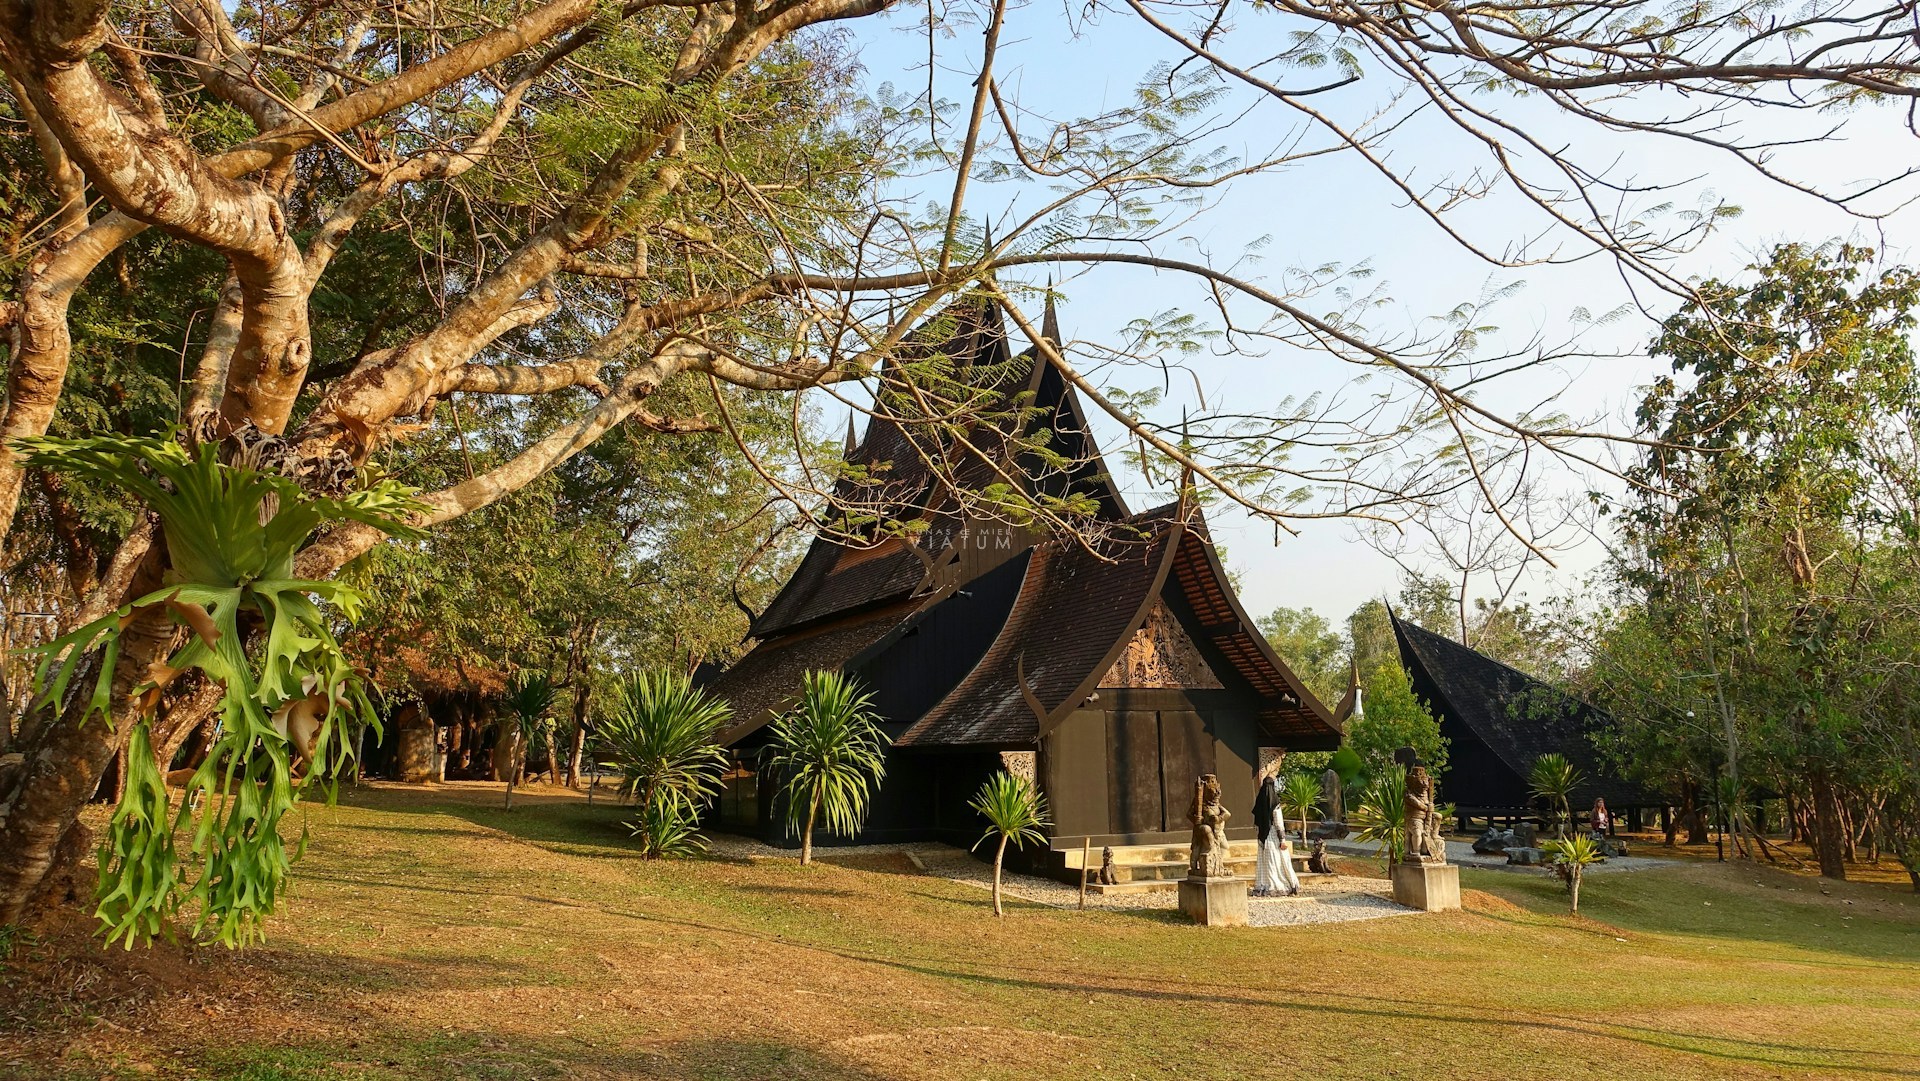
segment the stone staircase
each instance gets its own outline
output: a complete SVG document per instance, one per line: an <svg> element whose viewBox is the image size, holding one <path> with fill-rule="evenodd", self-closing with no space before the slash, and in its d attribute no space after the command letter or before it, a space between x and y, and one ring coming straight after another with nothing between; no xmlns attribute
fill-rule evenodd
<svg viewBox="0 0 1920 1081"><path fill-rule="evenodd" d="M1156 844L1152 845L1115 846L1113 850L1117 884L1109 885L1088 882L1088 892L1102 895L1176 890L1179 881L1187 876L1189 852L1186 844ZM1230 873L1251 878L1254 873L1258 847L1256 840L1230 842L1227 864ZM1077 883L1083 853L1077 848L1060 853L1065 857L1065 869ZM1087 855L1093 873L1099 870L1102 849L1095 846Z"/></svg>

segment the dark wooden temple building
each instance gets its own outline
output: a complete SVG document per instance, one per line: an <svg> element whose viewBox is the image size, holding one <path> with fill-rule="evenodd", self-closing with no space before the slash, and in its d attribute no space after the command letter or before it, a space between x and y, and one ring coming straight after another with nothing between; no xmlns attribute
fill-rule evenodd
<svg viewBox="0 0 1920 1081"><path fill-rule="evenodd" d="M1447 767L1436 783L1438 799L1454 804L1463 830L1469 817L1506 817L1528 814L1532 805L1528 777L1537 758L1553 751L1564 755L1586 777L1570 801L1576 813L1584 813L1597 797L1604 797L1611 811L1628 816L1632 828L1638 828L1638 810L1664 803L1638 786L1619 778L1598 753L1591 736L1610 722L1606 714L1538 679L1443 636L1392 615L1399 652L1415 694L1429 704L1448 743Z"/></svg>
<svg viewBox="0 0 1920 1081"><path fill-rule="evenodd" d="M1032 349L1014 355L996 306L964 306L939 349L1011 405L1024 439L978 425L948 443L877 414L847 457L863 477L885 476L902 497L888 515L924 528L861 546L818 536L781 592L750 625L756 648L709 684L734 707L736 724L722 736L737 761L718 809L720 825L783 842L771 784L760 785L753 766L769 720L788 705L807 669L850 672L871 692L893 746L861 842L940 839L970 846L983 826L967 803L987 776L1003 767L1034 777L1052 807L1054 849L1185 841L1193 780L1201 772L1219 776L1240 836L1252 836L1253 771L1265 750L1332 750L1341 737L1334 719L1277 657L1239 604L1197 509L1173 505L1133 513L1112 484L1072 387ZM1096 508L1091 527L1070 538L966 515L926 465L938 454L961 485L982 485L1010 477L1047 496L1078 494ZM1059 341L1051 309L1042 333Z"/></svg>

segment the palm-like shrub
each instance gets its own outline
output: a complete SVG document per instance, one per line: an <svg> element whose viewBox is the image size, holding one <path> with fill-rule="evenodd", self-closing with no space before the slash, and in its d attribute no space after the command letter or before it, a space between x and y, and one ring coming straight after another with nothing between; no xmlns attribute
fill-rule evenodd
<svg viewBox="0 0 1920 1081"><path fill-rule="evenodd" d="M714 740L732 714L726 703L691 685L688 677L667 671L644 671L628 677L618 688L612 714L603 720L595 736L598 754L613 763L620 776L619 795L638 804L639 816L627 826L640 841L644 858L685 854L700 848L695 832L701 808L718 792L728 759Z"/></svg>
<svg viewBox="0 0 1920 1081"><path fill-rule="evenodd" d="M1529 775L1529 787L1534 796L1547 802L1554 829L1559 836L1565 837L1567 826L1571 820L1570 798L1574 789L1584 782L1584 774L1560 753L1547 753L1536 758Z"/></svg>
<svg viewBox="0 0 1920 1081"><path fill-rule="evenodd" d="M853 679L837 671L810 671L803 676L801 693L794 706L771 722L764 768L781 779L789 837L798 834L802 842L801 864L811 863L813 830L820 823L837 836L856 835L866 813L872 789L883 779L887 737L879 727L880 718L872 711L870 696L860 692Z"/></svg>
<svg viewBox="0 0 1920 1081"><path fill-rule="evenodd" d="M506 765L505 808L510 810L513 792L520 774L520 760L537 735L551 724L551 712L556 696L552 681L546 674L522 672L515 677L501 703L504 723L501 735L501 750L510 757Z"/></svg>
<svg viewBox="0 0 1920 1081"><path fill-rule="evenodd" d="M1366 782L1349 816L1356 827L1356 840L1379 843L1390 864L1399 861L1406 853L1405 822L1406 773L1404 768L1396 764L1381 770Z"/></svg>
<svg viewBox="0 0 1920 1081"><path fill-rule="evenodd" d="M1004 855L1009 841L1017 848L1024 848L1027 843L1044 843L1049 819L1045 798L1027 779L1003 770L988 777L969 805L987 819L989 826L974 847L992 838L998 838L993 867L992 901L995 917L1002 916L1002 874Z"/></svg>
<svg viewBox="0 0 1920 1081"><path fill-rule="evenodd" d="M1301 840L1305 842L1308 827L1307 821L1312 812L1319 804L1322 794L1320 781L1306 773L1295 771L1288 774L1279 791L1280 801L1283 807L1293 809L1299 817Z"/></svg>
<svg viewBox="0 0 1920 1081"><path fill-rule="evenodd" d="M311 496L289 478L219 461L211 443L193 451L165 438L107 435L76 439L33 438L16 441L29 467L80 475L120 488L144 503L158 516L170 568L166 585L41 647L34 708L59 708L84 657L99 650L98 675L82 719L111 714L112 682L123 631L141 611L159 608L192 632L185 645L146 673L126 756L127 786L100 847L99 915L111 941L148 941L189 903L199 906L191 931L233 946L254 940L276 905L299 847L289 851L279 830L284 816L312 786L321 786L331 798L333 781L353 754L348 729L377 722L356 670L333 636L332 617L314 598L330 602L339 616L354 619L365 597L342 582L295 579L293 558L318 527L353 519L397 535L420 535L404 522L419 506L407 489L388 481L332 499ZM197 670L224 689L218 735L175 812L151 748L148 720L165 687L187 670ZM190 820L191 855L183 859L174 838ZM195 860L201 873L187 881Z"/></svg>
<svg viewBox="0 0 1920 1081"><path fill-rule="evenodd" d="M1553 868L1569 892L1571 913L1578 914L1579 893L1584 867L1605 861L1604 857L1591 837L1577 832L1570 837L1546 841L1542 847L1555 857Z"/></svg>

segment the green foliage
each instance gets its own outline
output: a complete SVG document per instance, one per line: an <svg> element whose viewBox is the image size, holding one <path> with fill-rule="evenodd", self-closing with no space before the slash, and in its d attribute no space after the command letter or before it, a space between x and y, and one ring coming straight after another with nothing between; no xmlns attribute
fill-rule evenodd
<svg viewBox="0 0 1920 1081"><path fill-rule="evenodd" d="M1570 894L1572 912L1577 913L1579 889L1585 867L1605 861L1594 839L1583 833L1576 833L1572 836L1544 841L1542 848L1554 857L1553 869Z"/></svg>
<svg viewBox="0 0 1920 1081"><path fill-rule="evenodd" d="M32 941L31 933L23 926L16 924L0 924L0 962L9 961L19 947Z"/></svg>
<svg viewBox="0 0 1920 1081"><path fill-rule="evenodd" d="M531 738L550 722L552 710L556 700L556 691L550 677L541 672L523 672L516 675L509 684L508 693L501 701L501 706L508 714L524 737Z"/></svg>
<svg viewBox="0 0 1920 1081"><path fill-rule="evenodd" d="M211 444L191 453L175 441L149 437L97 436L71 440L48 438L19 441L28 465L118 486L147 505L159 517L170 568L167 585L40 648L36 707L58 708L84 658L98 650L97 679L81 719L112 716L112 677L124 627L139 613L160 608L194 633L135 694L142 708L131 732L127 791L102 840L99 914L110 941L149 942L189 901L199 906L192 931L231 946L253 941L283 892L292 860L280 833L283 817L312 785L328 785L352 754L346 727L376 722L354 667L335 639L317 595L352 620L363 602L362 594L340 583L294 579L293 557L318 526L357 520L400 535L415 535L403 518L418 507L406 490L387 480L337 498L311 497L290 479L219 462ZM168 796L146 736L147 714L166 683L193 668L225 687L218 738L190 782L178 814L169 814ZM202 871L190 884L174 836L191 820L191 851ZM292 775L295 756L308 762L302 777Z"/></svg>
<svg viewBox="0 0 1920 1081"><path fill-rule="evenodd" d="M706 839L700 834L698 816L669 801L656 799L638 806L636 817L626 823L632 837L638 841L643 859L684 858L698 855L707 849Z"/></svg>
<svg viewBox="0 0 1920 1081"><path fill-rule="evenodd" d="M988 821L988 827L974 847L991 839L999 838L1017 848L1023 848L1029 843L1046 843L1045 830L1050 822L1045 796L1026 778L1002 770L989 776L968 804Z"/></svg>
<svg viewBox="0 0 1920 1081"><path fill-rule="evenodd" d="M1347 617L1347 631L1351 661L1363 676L1384 665L1398 665L1398 651L1387 605L1381 600L1368 600L1360 605Z"/></svg>
<svg viewBox="0 0 1920 1081"><path fill-rule="evenodd" d="M553 721L551 715L556 695L551 679L545 673L521 672L514 677L501 704L505 724L500 728L494 754L513 759L505 763L506 786L505 805L511 810L513 791L520 773L521 759L540 735L550 732Z"/></svg>
<svg viewBox="0 0 1920 1081"><path fill-rule="evenodd" d="M636 802L641 814L629 825L647 858L686 853L702 807L717 794L729 759L714 739L732 715L729 707L675 672L655 670L635 673L622 682L612 713L603 719L595 738L598 752L613 763L620 776L620 797Z"/></svg>
<svg viewBox="0 0 1920 1081"><path fill-rule="evenodd" d="M1873 251L1841 243L1816 248L1788 243L1771 250L1744 281L1709 280L1663 326L1651 349L1673 367L1647 389L1637 414L1648 449L1632 473L1634 498L1614 508L1625 543L1611 570L1621 610L1595 622L1593 690L1619 721L1605 750L1639 777L1691 803L1705 802L1720 771L1798 799L1816 815L1815 845L1824 875L1843 875L1844 799L1857 819L1879 816L1881 836L1920 835L1920 776L1910 767L1920 749L1914 582L1920 566L1920 461L1911 438L1920 417L1920 376L1911 341L1920 277L1907 268L1878 268Z"/></svg>
<svg viewBox="0 0 1920 1081"><path fill-rule="evenodd" d="M1540 755L1531 766L1528 777L1529 790L1534 797L1547 803L1552 827L1563 836L1572 821L1570 802L1571 794L1585 779L1584 774L1563 755L1556 752Z"/></svg>
<svg viewBox="0 0 1920 1081"><path fill-rule="evenodd" d="M1305 839L1307 828L1307 819L1319 805L1322 795L1321 784L1318 778L1304 772L1294 771L1288 773L1278 788L1281 805L1295 812L1301 825L1301 837Z"/></svg>
<svg viewBox="0 0 1920 1081"><path fill-rule="evenodd" d="M1347 686L1347 660L1345 644L1333 631L1327 619L1309 608L1300 609L1280 607L1258 621L1260 630L1277 653L1317 697L1330 704L1338 701Z"/></svg>
<svg viewBox="0 0 1920 1081"><path fill-rule="evenodd" d="M1406 854L1405 819L1406 770L1396 764L1390 764L1370 775L1348 815L1356 829L1355 838L1360 841L1380 844L1389 863L1396 862Z"/></svg>
<svg viewBox="0 0 1920 1081"><path fill-rule="evenodd" d="M968 805L986 819L990 825L973 847L998 837L993 866L992 902L995 917L1002 916L1002 872L1006 847L1010 842L1018 849L1029 843L1045 844L1049 817L1045 798L1029 780L1002 770L988 777Z"/></svg>
<svg viewBox="0 0 1920 1081"><path fill-rule="evenodd" d="M837 671L809 671L803 676L801 693L794 705L771 723L764 767L778 779L785 799L788 835L803 838L803 860L810 858L811 833L817 821L838 836L853 836L864 820L871 792L884 777L885 753L889 740L879 727L879 717L872 712L870 697L860 691L854 679Z"/></svg>
<svg viewBox="0 0 1920 1081"><path fill-rule="evenodd" d="M1370 774L1391 763L1393 752L1401 746L1411 746L1436 777L1443 775L1447 759L1447 741L1441 736L1438 720L1424 702L1414 693L1406 673L1395 659L1362 674L1363 715L1349 720L1345 732L1345 745L1357 754Z"/></svg>

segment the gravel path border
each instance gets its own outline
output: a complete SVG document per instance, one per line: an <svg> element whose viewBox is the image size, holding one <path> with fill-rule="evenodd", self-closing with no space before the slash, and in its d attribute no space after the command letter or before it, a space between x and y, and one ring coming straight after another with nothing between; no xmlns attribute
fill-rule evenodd
<svg viewBox="0 0 1920 1081"><path fill-rule="evenodd" d="M1338 875L1305 877L1300 896L1287 898L1250 898L1250 924L1259 928L1354 921L1413 914L1417 911L1397 904L1388 897L1389 887L1385 880ZM816 858L831 862L838 857L902 853L925 874L984 889L991 889L992 866L960 848L935 842L816 848ZM1079 906L1078 886L1029 875L1009 873L1003 875L1003 893L1013 899L1068 910ZM1177 909L1177 894L1172 890L1135 893L1099 894L1088 891L1087 908L1123 911ZM725 859L798 859L794 850L775 848L749 838L723 835L710 837L710 852Z"/></svg>
<svg viewBox="0 0 1920 1081"><path fill-rule="evenodd" d="M1446 841L1448 861L1459 866L1481 869L1521 873L1551 873L1551 865L1510 865L1503 855L1485 855L1474 852L1471 843L1450 839ZM1588 875L1632 872L1672 865L1671 861L1644 857L1625 856L1608 858L1605 862L1588 866L1584 873ZM1380 859L1379 843L1348 840L1337 840L1326 843L1330 852L1341 855L1373 859Z"/></svg>

